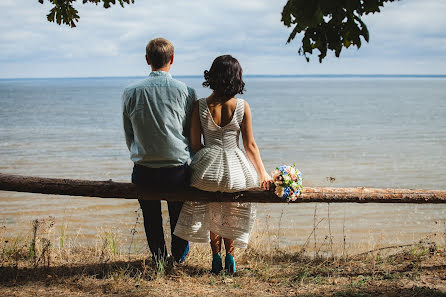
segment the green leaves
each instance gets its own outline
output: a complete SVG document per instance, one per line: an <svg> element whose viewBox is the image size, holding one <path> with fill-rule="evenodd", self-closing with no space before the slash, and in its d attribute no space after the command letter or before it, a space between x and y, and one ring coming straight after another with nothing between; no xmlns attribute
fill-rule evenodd
<svg viewBox="0 0 446 297"><path fill-rule="evenodd" d="M315 48L321 53L318 55L320 63L326 56L328 50L333 51L336 57L339 57L343 48L347 48L353 45L359 49L362 44L361 37L367 42L369 41L369 32L366 25L361 18L364 15L371 13L380 12L380 7L383 7L385 2L393 2L399 0L313 0L309 1L305 0L288 0L282 11L282 21L286 27L294 27L288 38L287 43L289 43L295 38L298 33L304 32L304 34L298 51L299 55L302 55L309 61L308 55L312 54Z"/></svg>
<svg viewBox="0 0 446 297"><path fill-rule="evenodd" d="M78 12L73 6L73 2L76 2L78 0L46 0L53 5L53 7L47 16L47 20L50 22L55 22L60 25L62 24L67 25L71 27L76 27L75 22L78 22L80 17L79 18ZM118 2L122 8L125 4L129 4L134 3L134 0L82 0L82 4L91 3L98 5L98 4L102 3L104 8L108 8L114 5ZM45 0L38 0L39 3L43 4Z"/></svg>
<svg viewBox="0 0 446 297"><path fill-rule="evenodd" d="M359 50L362 44L362 39L369 42L369 32L366 25L362 20L361 17L370 13L380 12L381 7L387 2L400 1L398 0L288 0L283 8L281 20L286 27L293 27L286 43L290 43L298 34L303 33L303 35L300 46L298 50L299 55L303 55L308 62L310 60L309 55L313 54L313 50L317 49L319 52L319 63L326 57L328 51L333 51L336 57L339 57L343 48L348 48L355 45ZM47 16L48 21L75 27L80 18L77 10L73 7L73 3L79 0L37 0L42 4L47 1L54 5ZM104 8L108 8L114 5L118 4L122 7L132 4L136 0L82 0L82 4L90 3L97 5L102 4Z"/></svg>

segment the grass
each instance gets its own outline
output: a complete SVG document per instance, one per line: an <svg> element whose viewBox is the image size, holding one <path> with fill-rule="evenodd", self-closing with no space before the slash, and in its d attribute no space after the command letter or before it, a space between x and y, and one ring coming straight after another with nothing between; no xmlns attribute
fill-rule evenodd
<svg viewBox="0 0 446 297"><path fill-rule="evenodd" d="M52 296L102 296L106 295L123 296L200 296L217 295L256 296L446 296L446 253L444 247L428 238L410 245L380 248L365 253L349 256L343 251L334 256L331 237L321 243L306 242L305 246L282 248L275 244L265 244L265 238L257 235L245 251L236 250L237 271L236 275L213 275L209 273L211 259L210 248L206 245L192 245L188 260L182 265L177 266L170 263L152 263L147 249L137 249L133 237L129 247L124 245L118 233L113 230L100 233L94 246L77 245L66 236L66 225L56 230L53 219L35 220L29 237L1 239L0 270L0 296L27 296L31 295ZM327 245L328 256L321 256L318 252L322 245ZM315 219L314 234L319 220Z"/></svg>

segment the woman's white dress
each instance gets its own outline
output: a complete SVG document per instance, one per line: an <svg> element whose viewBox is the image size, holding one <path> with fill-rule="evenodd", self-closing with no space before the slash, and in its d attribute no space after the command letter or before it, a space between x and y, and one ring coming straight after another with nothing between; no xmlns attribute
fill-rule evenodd
<svg viewBox="0 0 446 297"><path fill-rule="evenodd" d="M218 126L214 121L207 105L206 98L201 98L199 102L199 114L205 147L200 150L194 157L190 165L191 171L191 186L205 191L236 192L245 190L249 188L258 187L259 183L257 174L253 166L239 146L240 129L244 114L244 100L239 98L231 121L223 127ZM191 242L209 242L209 230L225 238L234 239L234 246L241 248L246 248L255 218L255 208L251 203L235 202L212 203L196 202L185 202L182 208L174 233L176 235Z"/></svg>

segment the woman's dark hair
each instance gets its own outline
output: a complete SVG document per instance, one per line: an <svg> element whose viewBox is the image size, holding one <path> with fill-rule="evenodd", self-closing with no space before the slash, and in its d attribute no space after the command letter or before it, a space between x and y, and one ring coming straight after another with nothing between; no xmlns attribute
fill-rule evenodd
<svg viewBox="0 0 446 297"><path fill-rule="evenodd" d="M208 87L214 91L215 91L217 95L227 97L228 99L233 97L237 94L242 94L245 90L245 84L242 79L242 69L237 59L236 59L230 55L223 55L218 57L214 60L210 69L204 71L204 77L205 81L201 84L205 87Z"/></svg>

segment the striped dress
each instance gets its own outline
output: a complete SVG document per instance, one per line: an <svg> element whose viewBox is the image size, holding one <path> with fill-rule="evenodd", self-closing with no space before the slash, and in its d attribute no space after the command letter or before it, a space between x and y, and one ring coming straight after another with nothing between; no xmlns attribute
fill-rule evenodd
<svg viewBox="0 0 446 297"><path fill-rule="evenodd" d="M223 127L218 126L214 121L207 105L206 98L201 98L199 102L199 114L205 147L200 150L194 157L191 164L191 186L206 191L235 192L259 186L257 174L253 166L239 146L240 130L244 114L244 100L239 98L231 121ZM179 217L174 234L189 241L196 242L209 242L209 230L225 238L234 239L234 246L241 248L246 248L255 218L255 207L250 203L236 202L213 203L193 202L185 202Z"/></svg>

